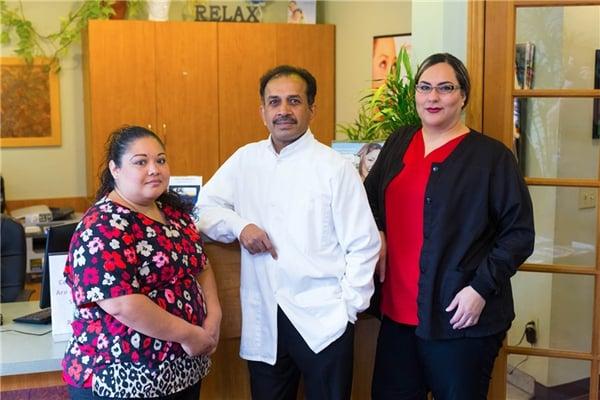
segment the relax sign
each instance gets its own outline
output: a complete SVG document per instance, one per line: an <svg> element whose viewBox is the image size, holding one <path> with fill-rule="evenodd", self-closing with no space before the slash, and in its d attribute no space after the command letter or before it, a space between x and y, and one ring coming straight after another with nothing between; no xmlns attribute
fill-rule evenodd
<svg viewBox="0 0 600 400"><path fill-rule="evenodd" d="M239 5L235 6L221 5L196 5L196 21L212 21L235 22L260 22L260 7L249 5Z"/></svg>

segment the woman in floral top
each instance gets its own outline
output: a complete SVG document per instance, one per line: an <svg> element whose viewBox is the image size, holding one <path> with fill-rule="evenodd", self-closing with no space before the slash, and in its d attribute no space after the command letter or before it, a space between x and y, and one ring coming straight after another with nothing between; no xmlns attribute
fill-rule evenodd
<svg viewBox="0 0 600 400"><path fill-rule="evenodd" d="M65 273L76 307L72 328L73 336L68 345L63 362L63 375L72 399L108 398L113 399L145 398L168 399L199 399L201 379L208 373L210 362L209 356L217 347L221 314L214 277L202 248L202 242L190 215L192 207L167 189L170 175L163 143L152 131L133 126L115 132L109 137L106 160L96 204L87 211L72 237Z"/></svg>

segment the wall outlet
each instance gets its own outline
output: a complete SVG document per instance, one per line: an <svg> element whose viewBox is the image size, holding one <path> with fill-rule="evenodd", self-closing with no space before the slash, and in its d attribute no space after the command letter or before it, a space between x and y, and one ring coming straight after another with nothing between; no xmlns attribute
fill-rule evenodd
<svg viewBox="0 0 600 400"><path fill-rule="evenodd" d="M597 189L593 188L579 188L578 205L578 209L584 209L595 208L597 201Z"/></svg>

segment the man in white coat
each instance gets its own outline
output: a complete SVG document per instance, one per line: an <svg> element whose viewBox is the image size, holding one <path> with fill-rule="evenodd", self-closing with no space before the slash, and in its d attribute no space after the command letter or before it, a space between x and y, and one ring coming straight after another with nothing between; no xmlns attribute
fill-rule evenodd
<svg viewBox="0 0 600 400"><path fill-rule="evenodd" d="M248 361L253 400L296 399L299 377L303 376L306 399L349 399L351 391L354 329L357 313L367 308L373 292L373 273L380 249L380 240L359 175L352 165L329 147L317 142L308 126L315 114L316 79L303 68L281 65L267 72L260 80L261 114L270 138L241 147L224 163L201 191L199 213L199 229L212 239L223 242L241 241L241 279L242 331L240 356Z"/></svg>

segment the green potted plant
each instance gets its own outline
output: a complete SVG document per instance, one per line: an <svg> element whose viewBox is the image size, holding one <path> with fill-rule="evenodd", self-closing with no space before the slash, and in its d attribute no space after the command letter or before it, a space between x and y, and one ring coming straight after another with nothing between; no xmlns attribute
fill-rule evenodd
<svg viewBox="0 0 600 400"><path fill-rule="evenodd" d="M359 112L357 118L351 124L338 124L338 132L345 134L349 140L370 142L375 141L383 141L393 132L401 126L420 124L415 105L415 84L409 56L407 51L403 46L399 52L395 65L387 76L385 83L377 89L371 90L369 94L361 99Z"/></svg>

